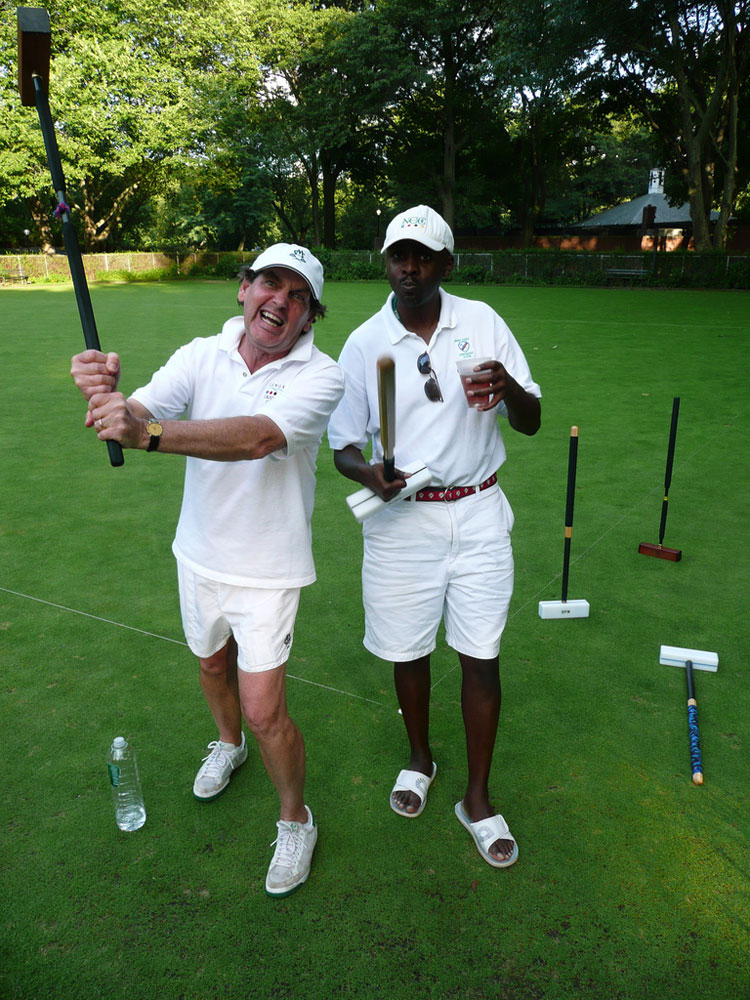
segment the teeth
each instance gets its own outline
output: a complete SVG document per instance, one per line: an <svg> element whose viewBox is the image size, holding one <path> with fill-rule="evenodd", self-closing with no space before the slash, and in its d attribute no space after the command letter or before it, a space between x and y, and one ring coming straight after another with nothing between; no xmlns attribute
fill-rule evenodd
<svg viewBox="0 0 750 1000"><path fill-rule="evenodd" d="M276 316L266 311L262 310L261 312L261 316L265 321L270 323L275 326L280 327L283 325L283 321Z"/></svg>

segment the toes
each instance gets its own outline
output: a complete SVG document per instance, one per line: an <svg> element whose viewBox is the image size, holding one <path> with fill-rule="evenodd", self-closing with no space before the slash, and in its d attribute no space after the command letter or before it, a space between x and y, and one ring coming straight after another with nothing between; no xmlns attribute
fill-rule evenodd
<svg viewBox="0 0 750 1000"><path fill-rule="evenodd" d="M401 811L409 813L415 812L418 807L418 801L415 801L415 797L412 793L405 791L400 791L393 794L392 798L394 803Z"/></svg>
<svg viewBox="0 0 750 1000"><path fill-rule="evenodd" d="M498 840L490 847L489 852L497 861L506 861L511 857L514 847L514 842L507 840Z"/></svg>

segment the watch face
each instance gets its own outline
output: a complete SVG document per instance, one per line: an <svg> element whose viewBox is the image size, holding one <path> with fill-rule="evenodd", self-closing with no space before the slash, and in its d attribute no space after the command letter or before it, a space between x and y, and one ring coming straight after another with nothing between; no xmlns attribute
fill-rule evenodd
<svg viewBox="0 0 750 1000"><path fill-rule="evenodd" d="M163 433L163 429L161 425L158 421L153 420L148 422L147 427L148 433L151 435L160 435Z"/></svg>

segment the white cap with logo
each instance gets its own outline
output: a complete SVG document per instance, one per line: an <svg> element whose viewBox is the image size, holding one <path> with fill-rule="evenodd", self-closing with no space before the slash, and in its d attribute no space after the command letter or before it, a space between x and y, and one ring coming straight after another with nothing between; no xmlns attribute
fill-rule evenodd
<svg viewBox="0 0 750 1000"><path fill-rule="evenodd" d="M323 286L323 268L320 262L307 248L297 245L285 243L278 243L264 250L250 267L256 272L275 267L282 267L287 268L297 273L305 279L310 288L315 299L321 302Z"/></svg>
<svg viewBox="0 0 750 1000"><path fill-rule="evenodd" d="M452 253L454 245L453 235L451 229L442 217L428 206L420 205L399 214L388 224L381 253L386 251L393 244L401 240L412 240L422 244L434 251L447 250Z"/></svg>

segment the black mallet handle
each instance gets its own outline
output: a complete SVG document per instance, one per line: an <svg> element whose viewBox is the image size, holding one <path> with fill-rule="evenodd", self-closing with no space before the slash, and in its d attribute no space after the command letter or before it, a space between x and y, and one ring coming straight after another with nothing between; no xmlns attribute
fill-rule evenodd
<svg viewBox="0 0 750 1000"><path fill-rule="evenodd" d="M680 397L674 397L673 404L665 476L664 496L661 513L659 536L659 545L662 545L665 532L668 509L668 495L671 482L673 464L675 449L678 419L680 402Z"/></svg>
<svg viewBox="0 0 750 1000"><path fill-rule="evenodd" d="M65 183L47 96L42 79L34 74L33 79L35 89L36 105L39 117L54 189L58 200L64 240L86 346L88 349L101 350L95 319L76 231L66 207ZM110 462L113 467L120 467L125 463L120 442L108 439L107 444Z"/></svg>
<svg viewBox="0 0 750 1000"><path fill-rule="evenodd" d="M19 90L23 106L36 104L53 184L58 202L58 213L62 222L64 239L78 307L87 348L101 350L77 236L66 205L65 182L47 96L46 81L49 75L51 33L48 12L43 8L18 7L17 11ZM106 441L111 464L117 467L123 465L122 447L115 441Z"/></svg>
<svg viewBox="0 0 750 1000"><path fill-rule="evenodd" d="M578 445L578 426L572 426L570 433L567 491L566 504L564 550L562 580L562 602L567 601L568 582L573 519Z"/></svg>

